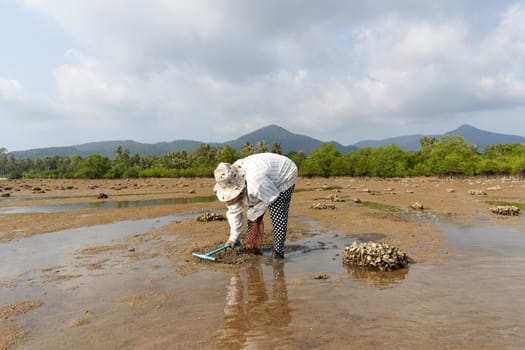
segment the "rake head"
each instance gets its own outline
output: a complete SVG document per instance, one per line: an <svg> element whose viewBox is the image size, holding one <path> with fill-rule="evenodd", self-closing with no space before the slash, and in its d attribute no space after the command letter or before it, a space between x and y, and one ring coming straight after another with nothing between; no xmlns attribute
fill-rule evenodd
<svg viewBox="0 0 525 350"><path fill-rule="evenodd" d="M192 255L197 257L203 259L211 261L216 261L216 259L213 255L219 252L228 248L231 248L231 244L227 244L221 247L207 253L206 254L192 253ZM238 246L240 246L240 241L236 241L235 245Z"/></svg>

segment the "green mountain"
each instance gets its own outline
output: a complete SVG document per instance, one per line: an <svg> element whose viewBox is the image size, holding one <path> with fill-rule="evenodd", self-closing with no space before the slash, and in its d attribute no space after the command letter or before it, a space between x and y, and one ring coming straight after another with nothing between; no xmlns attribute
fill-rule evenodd
<svg viewBox="0 0 525 350"><path fill-rule="evenodd" d="M486 145L509 144L525 144L525 137L516 135L512 135L497 133L481 130L469 125L465 124L454 130L446 133L445 135L462 135L465 139L469 143L477 145L479 150L483 150Z"/></svg>
<svg viewBox="0 0 525 350"><path fill-rule="evenodd" d="M93 142L74 146L42 148L10 152L18 159L33 158L41 158L53 156L65 156L78 155L84 157L97 153L110 158L114 157L116 148L120 146L124 149L129 150L130 154L149 155L162 155L170 152L191 151L203 144L208 144L213 147L221 147L229 145L240 151L245 143L249 142L255 147L259 141L264 141L271 150L273 142L279 142L282 150L285 154L291 151L301 151L307 154L326 143L332 144L344 154L365 147L377 147L395 144L408 151L417 151L419 147L419 140L424 136L440 138L442 135L427 135L420 134L395 137L378 140L364 140L353 145L345 146L333 141L324 142L308 136L292 133L285 129L276 125L269 125L242 136L236 139L222 143L213 143L190 140L178 140L170 142L161 142L153 144L141 143L131 140ZM469 125L463 125L458 128L443 134L444 135L462 135L467 142L478 145L480 151L487 145L525 143L525 137L521 136L495 133L482 130Z"/></svg>
<svg viewBox="0 0 525 350"><path fill-rule="evenodd" d="M78 155L84 157L94 154L99 154L111 158L115 156L115 151L118 146L128 150L130 154L138 154L142 156L149 155L162 155L170 152L187 151L191 151L201 145L206 143L213 147L222 147L227 144L238 150L240 150L245 143L249 142L254 146L260 141L264 141L270 149L274 142L279 142L283 153L287 153L291 151L302 151L308 154L313 150L320 147L324 142L304 135L296 134L290 132L285 129L275 125L271 125L257 130L233 140L222 143L211 143L189 140L179 140L171 142L161 142L153 144L140 143L132 140L94 142L66 147L56 147L32 149L23 151L16 151L9 153L14 155L16 159L34 158L42 158L54 156L67 156ZM335 142L329 142L335 145L338 149L345 153L358 149L353 146L344 146Z"/></svg>
<svg viewBox="0 0 525 350"><path fill-rule="evenodd" d="M186 140L181 140L170 142L163 142L152 144L141 143L130 140L124 140L120 141L108 141L94 142L78 145L63 147L54 147L33 149L22 151L15 151L11 153L18 159L32 158L32 159L56 156L68 156L77 155L84 157L94 154L99 154L111 158L115 156L115 151L118 146L128 150L130 154L138 154L142 156L147 155L162 155L171 152L175 152L185 150L192 150L202 144L202 142Z"/></svg>
<svg viewBox="0 0 525 350"><path fill-rule="evenodd" d="M477 145L479 150L482 151L486 145L510 144L514 144L518 143L525 144L525 137L521 136L495 133L479 129L469 125L465 124L458 128L448 132L443 135L461 135L469 143ZM419 134L415 135L411 135L388 138L380 140L363 140L353 145L360 148L367 147L372 147L387 146L393 144L395 144L404 149L411 152L419 150L420 146L419 141L423 136L431 137L435 137L439 139L442 135L437 135L438 134L428 135Z"/></svg>
<svg viewBox="0 0 525 350"><path fill-rule="evenodd" d="M301 151L307 154L320 147L325 143L329 143L334 144L337 149L344 153L356 150L358 147L350 146L344 146L336 142L323 142L308 136L292 133L283 128L276 125L269 125L231 141L226 142L223 144L227 144L238 150L240 150L245 143L248 142L255 146L260 141L264 141L271 150L272 144L276 141L280 143L283 153L287 153L291 151Z"/></svg>

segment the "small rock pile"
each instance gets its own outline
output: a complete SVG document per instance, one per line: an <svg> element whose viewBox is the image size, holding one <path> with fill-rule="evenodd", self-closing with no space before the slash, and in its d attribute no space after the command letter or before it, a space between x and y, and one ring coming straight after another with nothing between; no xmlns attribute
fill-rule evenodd
<svg viewBox="0 0 525 350"><path fill-rule="evenodd" d="M197 219L197 221L202 222L219 221L223 221L227 219L222 215L217 213L215 213L205 212L204 214L200 215Z"/></svg>
<svg viewBox="0 0 525 350"><path fill-rule="evenodd" d="M385 243L379 242L367 242L361 243L353 242L350 246L346 246L343 252L343 263L345 264L373 270L390 271L408 267L410 260L406 253L402 252L399 248L393 247Z"/></svg>
<svg viewBox="0 0 525 350"><path fill-rule="evenodd" d="M515 206L498 206L490 208L490 211L495 214L509 216L515 216L519 215L520 211L520 208Z"/></svg>

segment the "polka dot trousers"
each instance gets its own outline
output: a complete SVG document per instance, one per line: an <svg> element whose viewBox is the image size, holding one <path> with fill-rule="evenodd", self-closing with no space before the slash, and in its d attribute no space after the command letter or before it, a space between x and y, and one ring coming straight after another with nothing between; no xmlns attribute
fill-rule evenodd
<svg viewBox="0 0 525 350"><path fill-rule="evenodd" d="M283 192L281 192L275 201L269 205L270 216L273 228L274 242L274 251L280 255L284 255L284 245L286 237L287 231L288 217L290 202L295 185Z"/></svg>

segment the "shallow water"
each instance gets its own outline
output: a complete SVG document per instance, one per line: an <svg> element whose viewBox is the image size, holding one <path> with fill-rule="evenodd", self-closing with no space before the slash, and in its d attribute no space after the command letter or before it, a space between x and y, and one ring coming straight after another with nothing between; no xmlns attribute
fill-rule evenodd
<svg viewBox="0 0 525 350"><path fill-rule="evenodd" d="M283 268L268 263L261 265L255 284L252 276L258 272L243 271L231 277L229 295L244 294L233 302L228 302L224 312L226 327L217 333L217 341L225 348L248 348L261 346L299 348L354 348L463 349L467 348L520 349L525 345L525 258L523 254L525 239L524 234L501 226L483 227L444 225L450 247L458 249L462 255L451 259L449 263L444 265L412 264L409 269L393 272L365 272L344 267L341 262L339 242L331 238L324 238L323 249L314 249L304 253L291 253ZM278 328L264 327L263 322L278 322ZM315 280L315 276L324 273L328 275L328 280ZM286 288L286 292L274 293L275 284L280 289ZM249 310L263 308L263 314Z"/></svg>
<svg viewBox="0 0 525 350"><path fill-rule="evenodd" d="M81 249L91 246L112 244L121 238L143 233L162 226L174 221L197 217L200 213L185 213L185 214L165 216L152 219L146 219L71 229L37 235L5 244L0 244L0 254L3 262L0 266L0 282L12 280L23 274L27 277L32 271L38 272L43 268L51 266L64 266L73 263L73 253Z"/></svg>
<svg viewBox="0 0 525 350"><path fill-rule="evenodd" d="M0 215L5 214L38 213L45 213L82 210L93 209L136 208L160 205L165 205L182 204L195 203L212 202L216 200L216 196L199 196L195 197L173 198L160 199L142 200L127 201L129 200L117 201L112 201L102 200L98 202L79 203L59 204L28 206L22 206L6 207L0 208Z"/></svg>
<svg viewBox="0 0 525 350"><path fill-rule="evenodd" d="M32 332L32 337L17 347L21 349L114 348L215 348L222 349L267 348L309 349L313 348L440 349L522 349L525 343L525 234L502 225L464 226L441 224L448 246L459 252L445 264L413 264L407 269L394 272L367 272L350 269L342 264L342 248L355 240L380 239L381 236L370 233L352 237L340 236L318 236L304 241L287 244L287 260L275 263L266 251L253 265L229 272L209 269L184 277L177 276L176 267L161 257L144 260L127 259L125 255L108 253L97 258L109 259L108 267L102 271L87 271L75 262L75 252L91 244L110 244L119 238L162 226L178 218L164 217L156 219L96 226L36 236L0 246L0 255L5 263L0 268L0 285L13 284L8 288L0 288L0 299L2 304L26 298L44 300L46 306L21 317ZM30 282L50 266L64 273L83 275L77 278L52 284ZM90 323L81 327L68 327L67 321L79 318L90 318ZM133 304L122 300L123 296L135 296L137 302ZM325 273L328 279L315 279Z"/></svg>

